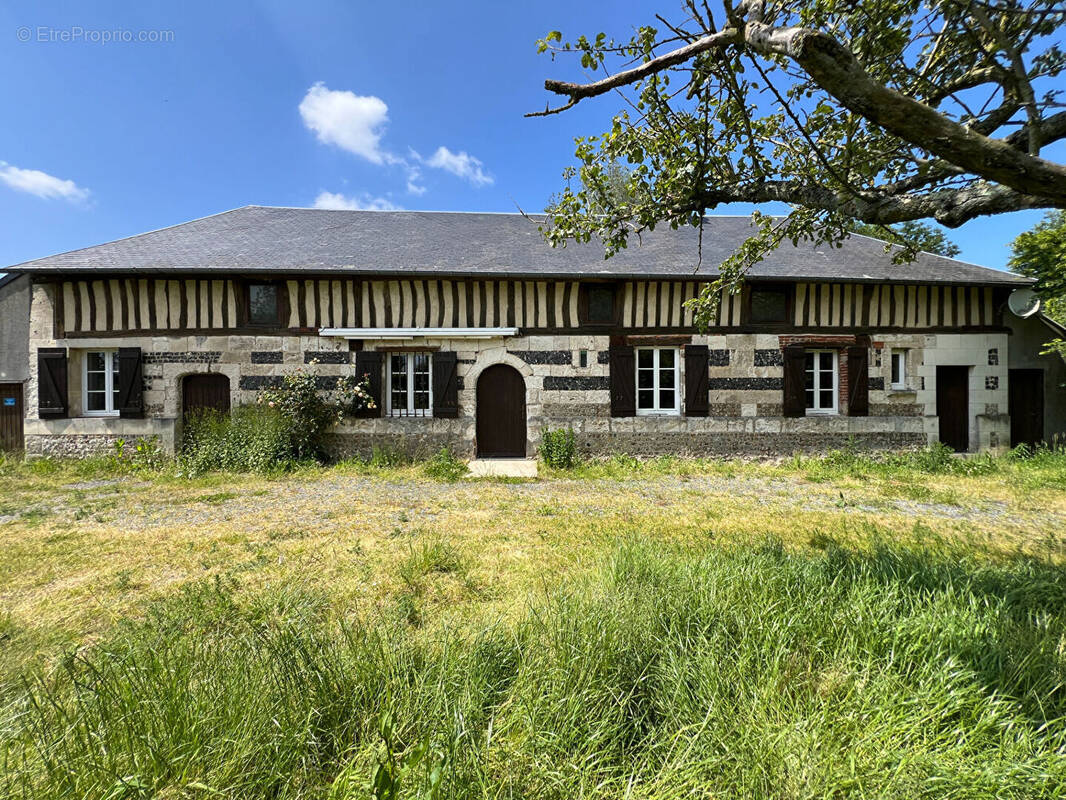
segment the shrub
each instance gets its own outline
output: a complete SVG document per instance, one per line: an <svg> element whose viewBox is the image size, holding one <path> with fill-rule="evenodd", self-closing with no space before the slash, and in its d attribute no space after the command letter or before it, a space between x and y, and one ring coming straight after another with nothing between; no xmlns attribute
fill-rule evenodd
<svg viewBox="0 0 1066 800"><path fill-rule="evenodd" d="M425 462L423 469L426 475L435 479L447 482L457 481L467 474L469 470L465 462L457 458L451 452L447 446L441 448L438 452Z"/></svg>
<svg viewBox="0 0 1066 800"><path fill-rule="evenodd" d="M364 409L375 409L376 405L368 390L368 378L364 376L363 381L357 382L346 376L340 378L334 391L335 397L332 402L319 389L317 376L305 370L298 370L283 377L281 385L261 391L257 399L258 404L275 410L289 422L292 450L297 460L320 459L322 454L321 439L326 430L343 420L345 413L354 413Z"/></svg>
<svg viewBox="0 0 1066 800"><path fill-rule="evenodd" d="M574 431L570 428L554 430L546 427L542 432L539 453L541 458L548 467L558 469L572 469L576 462L576 441Z"/></svg>
<svg viewBox="0 0 1066 800"><path fill-rule="evenodd" d="M323 435L329 428L343 420L345 414L377 406L369 394L367 377L358 383L347 377L340 378L331 398L319 391L317 376L302 369L284 376L280 385L260 392L255 405L237 408L230 415L210 411L194 414L186 419L180 459L183 468L194 474L212 470L243 471L267 471L290 468L300 462L324 460Z"/></svg>

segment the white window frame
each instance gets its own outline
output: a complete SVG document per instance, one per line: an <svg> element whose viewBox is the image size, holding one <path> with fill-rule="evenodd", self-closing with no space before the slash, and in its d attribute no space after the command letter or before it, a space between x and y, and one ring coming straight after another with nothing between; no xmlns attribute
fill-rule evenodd
<svg viewBox="0 0 1066 800"><path fill-rule="evenodd" d="M388 417L423 418L432 418L434 405L433 386L433 360L431 351L386 352L386 384L384 393L386 397L386 413ZM392 359L397 356L404 356L407 363L407 388L406 392L407 400L406 407L402 409L394 408L393 403L393 391L392 382L393 370ZM415 398L414 383L415 378L414 363L416 356L426 356L428 365L428 409L414 409Z"/></svg>
<svg viewBox="0 0 1066 800"><path fill-rule="evenodd" d="M806 382L806 355L814 355L813 363L814 383L814 397L815 407L806 407L806 415L839 415L839 353L836 349L805 349L804 379ZM817 356L823 353L829 353L832 357L832 365L831 369L833 378L832 393L833 404L831 408L822 408L818 406L821 390L819 386L819 378L822 371L819 365L820 360ZM804 385L805 403L806 405L806 385Z"/></svg>
<svg viewBox="0 0 1066 800"><path fill-rule="evenodd" d="M108 350L95 349L84 351L82 355L81 377L82 381L82 415L89 417L114 417L119 416L119 409L115 407L115 382L118 372L117 350ZM104 372L105 380L105 408L101 410L89 410L89 362L91 354L101 354L109 359Z"/></svg>
<svg viewBox="0 0 1066 800"><path fill-rule="evenodd" d="M890 388L896 390L902 390L906 388L907 384L906 366L907 354L907 350L900 348L893 348L890 352L890 363L889 368ZM893 369L897 356L899 359L899 381L892 381L891 378Z"/></svg>
<svg viewBox="0 0 1066 800"><path fill-rule="evenodd" d="M681 352L679 347L637 347L634 354L634 371L636 416L680 416L680 362ZM660 379L661 375L660 360L660 354L664 351L671 351L674 355L674 364L673 368L674 376L674 405L671 409L660 406ZM653 355L653 396L654 404L653 408L647 409L640 408L640 393L641 389L639 379L641 370L640 365L640 351L651 351Z"/></svg>

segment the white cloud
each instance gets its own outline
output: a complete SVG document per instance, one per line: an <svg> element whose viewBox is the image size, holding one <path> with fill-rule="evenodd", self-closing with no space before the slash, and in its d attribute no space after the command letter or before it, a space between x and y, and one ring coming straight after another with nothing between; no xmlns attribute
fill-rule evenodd
<svg viewBox="0 0 1066 800"><path fill-rule="evenodd" d="M442 169L467 180L476 186L487 185L494 183L494 178L483 171L483 165L481 161L463 151L454 153L444 146L440 146L436 151L425 163L432 167Z"/></svg>
<svg viewBox="0 0 1066 800"><path fill-rule="evenodd" d="M374 96L359 96L350 91L330 90L321 81L311 87L299 105L299 110L305 125L316 133L320 142L332 144L377 164L392 163L394 158L380 149L379 145L384 126L388 119L388 108L385 102Z"/></svg>
<svg viewBox="0 0 1066 800"><path fill-rule="evenodd" d="M372 196L366 193L350 196L326 191L322 191L315 199L313 207L319 209L346 210L376 210L380 211L395 210L402 210L402 208L385 198Z"/></svg>
<svg viewBox="0 0 1066 800"><path fill-rule="evenodd" d="M74 181L61 179L38 170L24 169L0 161L0 180L15 190L26 192L45 199L61 198L73 202L85 201L89 195L89 190L79 187Z"/></svg>
<svg viewBox="0 0 1066 800"><path fill-rule="evenodd" d="M385 126L389 120L387 103L375 96L362 96L346 90L331 90L321 81L311 86L299 106L299 112L306 127L315 133L320 142L336 146L376 164L403 168L406 174L406 191L412 195L421 196L428 190L422 183L422 165L447 171L477 186L494 184L494 178L485 172L481 161L464 151L454 152L443 146L439 147L429 159L423 159L415 149L408 148L408 157L400 156L380 146ZM320 194L333 197L332 193L324 192Z"/></svg>

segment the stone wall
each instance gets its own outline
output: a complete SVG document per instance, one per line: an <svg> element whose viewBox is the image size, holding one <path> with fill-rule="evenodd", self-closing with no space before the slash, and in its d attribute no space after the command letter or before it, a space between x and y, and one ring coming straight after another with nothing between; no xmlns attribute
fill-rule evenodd
<svg viewBox="0 0 1066 800"><path fill-rule="evenodd" d="M475 455L477 379L483 369L502 362L517 369L526 386L527 455L535 454L543 428L573 427L583 451L590 454L779 455L795 451L818 452L848 444L861 448L914 447L936 439L935 366L962 362L972 367L971 391L972 442L983 449L1000 449L1010 436L1006 408L1007 337L1003 334L880 334L874 330L869 365L870 417L827 416L783 419L781 339L777 334L721 334L692 336L692 342L709 347L710 417L676 417L610 418L609 337L599 335L521 336L481 340L432 338L418 344L458 353L459 419L407 418L351 419L329 437L329 449L337 457L370 455L375 447L423 457L446 445L460 456ZM222 373L230 380L232 406L254 402L259 390L298 368L320 375L324 386L355 371L348 341L311 335L257 336L200 335L53 339L51 286L34 286L30 347L64 346L71 349L72 373L84 350L138 345L143 351L145 420L78 417L77 398L72 397L72 419L37 420L35 359L31 357L27 394L27 451L34 454L110 449L117 438L157 435L163 448L172 449L180 434L183 377L197 373ZM889 352L893 347L907 350L907 385L892 389ZM389 349L387 341L363 341L365 349Z"/></svg>
<svg viewBox="0 0 1066 800"><path fill-rule="evenodd" d="M31 289L29 276L22 275L6 281L0 278L0 382L22 382L28 378L28 337Z"/></svg>

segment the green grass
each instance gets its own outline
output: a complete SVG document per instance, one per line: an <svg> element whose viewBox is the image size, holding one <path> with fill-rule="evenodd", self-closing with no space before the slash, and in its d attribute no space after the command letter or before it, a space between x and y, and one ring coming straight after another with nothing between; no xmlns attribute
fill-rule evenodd
<svg viewBox="0 0 1066 800"><path fill-rule="evenodd" d="M10 519L0 524L0 798L363 798L398 782L398 797L1018 797L1066 797L1066 454L1049 452L961 461L934 451L877 457L842 450L822 458L762 463L613 458L519 483L456 479L450 457L441 473L385 456L330 468L302 466L285 475L182 474L172 464L149 470L119 461L0 463L0 486Z"/></svg>
<svg viewBox="0 0 1066 800"><path fill-rule="evenodd" d="M777 544L724 549L711 555L628 542L619 544L587 580L533 599L519 619L421 632L393 614L358 623L335 616L324 598L308 588L279 588L247 597L225 582L200 583L151 606L143 622L124 624L105 641L65 660L56 672L36 678L4 722L3 792L10 797L367 797L372 776L390 757L401 797L425 797L432 783L441 797L814 797L851 796L955 798L1060 796L1066 781L1066 674L1062 646L1066 631L1066 571L1028 558L993 566L965 555L885 545L858 551L827 542L825 551L791 552ZM440 569L440 553L415 557L425 568Z"/></svg>

